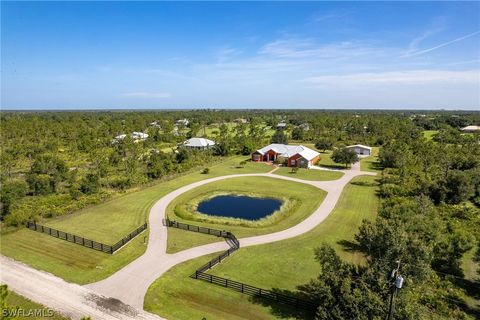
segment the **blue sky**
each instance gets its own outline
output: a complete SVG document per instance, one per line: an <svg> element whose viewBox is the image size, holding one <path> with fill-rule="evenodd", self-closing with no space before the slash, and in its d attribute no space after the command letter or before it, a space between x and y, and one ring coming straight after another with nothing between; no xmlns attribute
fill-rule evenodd
<svg viewBox="0 0 480 320"><path fill-rule="evenodd" d="M110 108L114 109L167 108L364 108L480 109L480 2L175 2L1 2L2 69L1 106L5 109L77 109Z"/></svg>

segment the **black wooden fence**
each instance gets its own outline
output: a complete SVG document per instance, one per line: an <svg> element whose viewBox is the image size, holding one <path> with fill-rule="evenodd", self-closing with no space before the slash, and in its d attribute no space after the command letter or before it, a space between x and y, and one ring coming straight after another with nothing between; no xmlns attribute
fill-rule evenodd
<svg viewBox="0 0 480 320"><path fill-rule="evenodd" d="M266 299L281 303L308 310L315 310L319 305L311 301L288 295L269 290L267 290L249 285L244 283L239 282L213 275L197 270L194 275L191 276L198 279L243 293L252 296Z"/></svg>
<svg viewBox="0 0 480 320"><path fill-rule="evenodd" d="M190 277L228 288L248 295L262 298L304 309L309 310L314 310L319 306L311 301L265 289L256 287L243 283L224 278L206 273L210 269L231 255L232 253L240 248L240 244L236 237L230 232L223 230L219 230L181 223L167 219L163 219L164 225L189 231L215 235L226 238L230 248L197 269Z"/></svg>
<svg viewBox="0 0 480 320"><path fill-rule="evenodd" d="M27 228L38 232L45 233L54 237L68 241L77 244L81 245L85 247L111 254L118 250L136 236L147 228L147 223L139 227L133 231L113 245L109 245L75 235L52 228L37 224L34 222L27 222Z"/></svg>

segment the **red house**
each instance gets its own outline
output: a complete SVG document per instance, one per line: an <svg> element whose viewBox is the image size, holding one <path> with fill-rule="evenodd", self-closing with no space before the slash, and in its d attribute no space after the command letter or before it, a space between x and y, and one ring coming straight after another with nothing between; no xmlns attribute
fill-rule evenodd
<svg viewBox="0 0 480 320"><path fill-rule="evenodd" d="M271 162L275 161L290 167L297 167L308 168L314 165L319 161L320 157L319 153L307 147L301 145L295 146L280 144L271 144L252 153L252 161L259 162Z"/></svg>

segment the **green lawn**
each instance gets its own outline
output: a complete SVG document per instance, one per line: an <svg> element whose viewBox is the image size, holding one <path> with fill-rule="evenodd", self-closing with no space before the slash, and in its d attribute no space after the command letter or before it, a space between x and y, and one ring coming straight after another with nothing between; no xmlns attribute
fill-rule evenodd
<svg viewBox="0 0 480 320"><path fill-rule="evenodd" d="M43 319L56 320L65 320L69 318L64 317L49 309L44 306L30 300L10 290L5 301L8 309L22 309L26 315L31 312L36 314L37 310L42 309L41 315L45 316L22 316L20 315L12 317L12 319L25 320L30 320L35 319L39 320Z"/></svg>
<svg viewBox="0 0 480 320"><path fill-rule="evenodd" d="M425 130L421 133L423 133L424 138L428 139L426 140L428 141L432 140L433 136L438 133L438 130Z"/></svg>
<svg viewBox="0 0 480 320"><path fill-rule="evenodd" d="M197 181L217 176L240 173L268 172L272 168L262 163L249 163L243 168L237 168L238 163L246 157L233 157L221 163L212 166L209 174L202 174L198 172L191 173L168 181L163 181L139 191L130 193L99 205L88 208L67 216L41 222L71 233L98 241L113 243L119 240L121 236L131 231L144 222L152 205L160 198L166 194L184 185ZM118 252L112 255L99 252L23 228L19 230L2 234L2 244L0 248L0 252L5 255L28 264L36 268L50 272L67 280L81 284L99 280L106 277L124 266L142 254L146 247L143 240L146 233L142 234Z"/></svg>
<svg viewBox="0 0 480 320"><path fill-rule="evenodd" d="M201 186L183 194L175 199L166 210L170 219L211 228L231 231L238 237L243 237L270 233L288 228L301 222L317 208L323 200L327 193L315 187L301 183L266 177L242 177L218 181ZM224 191L236 193L251 193L254 185L254 192L266 197L288 198L292 206L278 215L274 215L262 222L246 225L242 225L237 221L229 219L216 219L212 221L198 221L196 217L191 218L186 214L181 217L175 212L187 210L192 211L187 204L198 198L213 192ZM169 228L167 252L171 253L176 252L192 247L211 242L222 241L215 237L206 235Z"/></svg>
<svg viewBox="0 0 480 320"><path fill-rule="evenodd" d="M317 165L320 166L333 169L345 169L345 166L341 164L336 163L331 159L332 151L328 151L320 153L320 159Z"/></svg>
<svg viewBox="0 0 480 320"><path fill-rule="evenodd" d="M371 156L364 158L363 157L360 161L360 166L362 171L376 172L380 172L382 169L378 161L379 148L377 147L373 147Z"/></svg>
<svg viewBox="0 0 480 320"><path fill-rule="evenodd" d="M362 254L350 250L347 244L351 242L362 220L375 218L378 205L376 194L377 184L374 177L362 176L354 179L345 189L334 211L323 223L304 235L275 243L243 248L210 271L215 274L268 289L275 288L294 290L297 285L304 283L318 274L318 264L314 261L313 250L323 242L330 243L345 260L360 263L364 260ZM195 319L203 317L210 319L285 319L277 309L274 310L256 303L252 303L249 298L234 291L187 277L199 266L208 261L208 257L201 257L174 267L165 274L150 287L145 300L145 309L171 319Z"/></svg>
<svg viewBox="0 0 480 320"><path fill-rule="evenodd" d="M344 173L336 171L319 170L313 169L305 169L301 168L296 172L292 172L292 168L282 167L277 170L273 173L280 175L295 178L306 180L319 181L336 180L342 177Z"/></svg>

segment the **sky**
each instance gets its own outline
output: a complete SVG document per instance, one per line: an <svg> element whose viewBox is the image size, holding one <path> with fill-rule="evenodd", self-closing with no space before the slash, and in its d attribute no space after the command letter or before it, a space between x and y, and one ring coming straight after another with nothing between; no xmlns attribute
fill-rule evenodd
<svg viewBox="0 0 480 320"><path fill-rule="evenodd" d="M236 108L454 109L480 110L480 2L164 2L7 2L1 1L1 109L117 109Z"/></svg>

